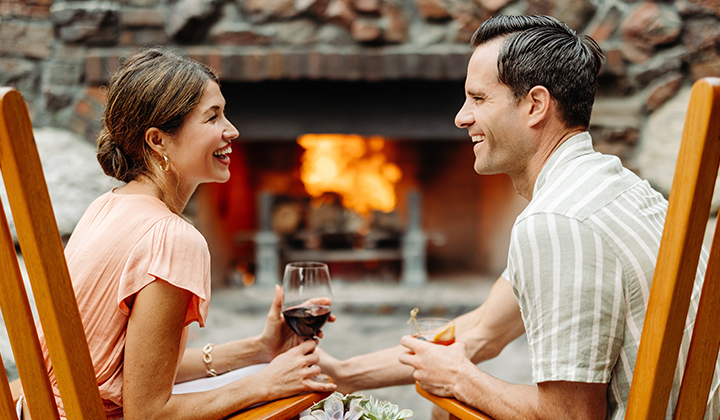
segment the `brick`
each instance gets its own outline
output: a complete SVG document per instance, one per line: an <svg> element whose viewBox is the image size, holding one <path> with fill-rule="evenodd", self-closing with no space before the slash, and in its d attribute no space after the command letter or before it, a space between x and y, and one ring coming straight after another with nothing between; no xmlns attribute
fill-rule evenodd
<svg viewBox="0 0 720 420"><path fill-rule="evenodd" d="M26 18L38 20L44 20L49 18L50 14L50 4L41 5L17 1L2 1L0 4L0 16L6 18Z"/></svg>
<svg viewBox="0 0 720 420"><path fill-rule="evenodd" d="M379 12L381 4L381 0L353 0L353 5L356 10L363 13L375 13Z"/></svg>
<svg viewBox="0 0 720 420"><path fill-rule="evenodd" d="M675 4L678 10L681 14L692 15L713 15L720 16L720 0L676 0Z"/></svg>
<svg viewBox="0 0 720 420"><path fill-rule="evenodd" d="M682 36L682 44L686 47L688 52L692 54L709 48L713 48L716 44L720 44L720 24L716 18L712 17L704 17L697 19L694 18L686 20Z"/></svg>
<svg viewBox="0 0 720 420"><path fill-rule="evenodd" d="M103 70L104 66L102 57L95 55L87 55L85 62L85 74L86 82L91 85L96 84L103 84L106 80L105 73Z"/></svg>
<svg viewBox="0 0 720 420"><path fill-rule="evenodd" d="M307 55L303 53L291 53L285 54L284 59L286 73L286 77L289 79L297 79L304 78L307 74Z"/></svg>
<svg viewBox="0 0 720 420"><path fill-rule="evenodd" d="M713 48L709 48L694 56L694 58L689 65L689 72L692 80L694 81L703 77L717 77L720 73L720 54Z"/></svg>
<svg viewBox="0 0 720 420"><path fill-rule="evenodd" d="M218 45L235 45L239 46L246 45L269 45L272 41L272 34L267 30L242 22L232 22L230 23L217 25L212 29L210 37L213 44Z"/></svg>
<svg viewBox="0 0 720 420"><path fill-rule="evenodd" d="M600 74L608 74L618 76L623 76L626 72L626 62L623 56L623 51L614 45L607 45L602 47L606 58L602 65Z"/></svg>
<svg viewBox="0 0 720 420"><path fill-rule="evenodd" d="M384 61L382 55L376 52L371 52L365 53L364 68L364 80L373 81L378 81L383 79Z"/></svg>
<svg viewBox="0 0 720 420"><path fill-rule="evenodd" d="M665 102L676 94L681 86L684 78L680 72L669 74L652 82L646 90L646 98L644 106L646 110L651 112L661 107Z"/></svg>
<svg viewBox="0 0 720 420"><path fill-rule="evenodd" d="M312 51L307 54L307 72L305 76L310 79L319 79L324 77L324 59L323 54L317 51Z"/></svg>
<svg viewBox="0 0 720 420"><path fill-rule="evenodd" d="M403 78L403 70L404 64L403 55L400 53L386 52L382 52L383 70L383 76L382 80L395 80Z"/></svg>
<svg viewBox="0 0 720 420"><path fill-rule="evenodd" d="M207 57L207 62L206 64L222 77L221 71L223 67L223 62L224 56L217 51L209 51Z"/></svg>
<svg viewBox="0 0 720 420"><path fill-rule="evenodd" d="M298 12L295 7L295 0L244 0L242 3L243 10L256 22L261 22L269 20L277 20L290 18L296 16Z"/></svg>
<svg viewBox="0 0 720 420"><path fill-rule="evenodd" d="M421 56L416 53L409 53L405 54L404 61L404 72L405 78L412 79L416 79L421 78L422 73L421 68L422 63Z"/></svg>
<svg viewBox="0 0 720 420"><path fill-rule="evenodd" d="M50 22L44 22L28 21L12 19L2 19L0 22L0 54L12 56L20 56L32 58L44 59L48 58L52 50L53 34L53 29Z"/></svg>
<svg viewBox="0 0 720 420"><path fill-rule="evenodd" d="M260 81L266 79L267 76L266 57L261 51L254 51L244 56L243 76L243 80L250 81Z"/></svg>
<svg viewBox="0 0 720 420"><path fill-rule="evenodd" d="M464 80L466 76L467 69L467 65L471 54L469 53L464 54L460 53L449 53L445 61L446 67L445 73L448 79L455 80Z"/></svg>
<svg viewBox="0 0 720 420"><path fill-rule="evenodd" d="M237 54L231 54L223 60L222 72L224 81L244 81L244 56Z"/></svg>
<svg viewBox="0 0 720 420"><path fill-rule="evenodd" d="M325 59L326 65L326 75L328 79L333 80L344 80L346 77L346 59L345 55L336 52L327 54Z"/></svg>
<svg viewBox="0 0 720 420"><path fill-rule="evenodd" d="M489 12L493 13L499 10L509 4L513 0L475 0L476 4L477 3Z"/></svg>
<svg viewBox="0 0 720 420"><path fill-rule="evenodd" d="M269 51L267 55L267 78L273 80L281 79L285 76L284 59L283 54L278 51Z"/></svg>
<svg viewBox="0 0 720 420"><path fill-rule="evenodd" d="M352 22L350 30L352 38L358 42L366 43L378 41L383 36L383 32L376 19L371 19L359 18Z"/></svg>
<svg viewBox="0 0 720 420"><path fill-rule="evenodd" d="M164 20L163 11L158 8L149 9L147 8L122 8L119 13L119 26L127 27L163 28L164 24Z"/></svg>
<svg viewBox="0 0 720 420"><path fill-rule="evenodd" d="M363 79L364 69L364 56L360 52L356 50L345 54L345 80L355 81Z"/></svg>
<svg viewBox="0 0 720 420"><path fill-rule="evenodd" d="M444 74L443 70L445 66L445 57L438 54L421 54L420 57L420 76L425 79L436 80L440 80L443 78Z"/></svg>
<svg viewBox="0 0 720 420"><path fill-rule="evenodd" d="M414 0L416 6L420 16L427 20L448 20L452 18L449 7L451 6L444 0Z"/></svg>
<svg viewBox="0 0 720 420"><path fill-rule="evenodd" d="M670 43L674 41L679 37L682 27L682 20L675 9L664 5L660 5L653 2L644 2L627 14L621 26L622 35L624 42L636 45L640 49L650 50L657 46Z"/></svg>
<svg viewBox="0 0 720 420"><path fill-rule="evenodd" d="M402 43L406 42L408 38L409 20L404 11L403 8L393 3L387 3L382 6L382 17L385 23L384 28L383 39L389 43Z"/></svg>
<svg viewBox="0 0 720 420"><path fill-rule="evenodd" d="M348 2L350 0L330 0L321 17L324 20L330 23L334 23L344 27L349 28L354 20L357 18L357 15Z"/></svg>

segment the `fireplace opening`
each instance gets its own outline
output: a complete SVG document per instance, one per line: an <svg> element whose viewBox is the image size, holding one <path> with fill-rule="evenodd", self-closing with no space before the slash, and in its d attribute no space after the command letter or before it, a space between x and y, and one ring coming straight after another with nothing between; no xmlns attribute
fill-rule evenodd
<svg viewBox="0 0 720 420"><path fill-rule="evenodd" d="M463 83L415 81L375 82L282 81L223 85L228 117L241 132L231 154L231 180L225 184L202 184L193 201L196 224L207 238L213 260L213 281L221 284L246 285L278 280L285 262L301 260L327 261L337 279L419 283L464 275L497 275L504 267L511 223L524 205L505 176L479 176L474 172L472 146L465 130L456 129L452 120L463 100Z"/></svg>

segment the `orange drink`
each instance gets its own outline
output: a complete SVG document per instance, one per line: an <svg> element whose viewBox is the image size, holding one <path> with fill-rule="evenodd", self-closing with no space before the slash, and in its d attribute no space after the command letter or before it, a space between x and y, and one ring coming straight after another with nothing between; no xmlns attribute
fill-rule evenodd
<svg viewBox="0 0 720 420"><path fill-rule="evenodd" d="M411 326L411 332L412 336L422 340L442 345L452 345L455 341L455 326L452 320L441 318L417 318L417 324Z"/></svg>

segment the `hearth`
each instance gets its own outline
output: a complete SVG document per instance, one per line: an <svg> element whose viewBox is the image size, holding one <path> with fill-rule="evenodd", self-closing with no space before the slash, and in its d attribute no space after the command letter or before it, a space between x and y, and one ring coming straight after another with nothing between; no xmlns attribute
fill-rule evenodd
<svg viewBox="0 0 720 420"><path fill-rule="evenodd" d="M335 82L306 80L251 83L224 83L228 117L242 133L233 146L231 180L226 184L206 185L198 191L198 226L208 239L214 263L214 277L224 282L250 284L272 284L278 282L285 262L313 259L329 263L335 276L349 281L363 279L421 285L429 279L464 273L497 275L504 266L507 237L512 220L524 203L518 200L508 180L504 176L481 177L474 173L472 147L466 132L453 126L454 115L464 99L462 81ZM332 171L337 164L321 156L313 165L330 177L320 187L309 185L306 173L310 151L309 140L332 138L344 147L340 155L356 154L360 161L346 164L351 172L371 168L384 176L376 179L377 174L355 174L356 184L332 186L329 181L345 183L347 176ZM390 191L392 204L382 204L369 193Z"/></svg>

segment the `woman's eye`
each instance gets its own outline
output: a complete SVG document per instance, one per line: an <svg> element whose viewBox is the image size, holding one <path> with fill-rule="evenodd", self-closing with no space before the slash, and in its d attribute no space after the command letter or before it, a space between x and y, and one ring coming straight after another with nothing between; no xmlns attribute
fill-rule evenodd
<svg viewBox="0 0 720 420"><path fill-rule="evenodd" d="M213 116L209 118L208 122L216 120L218 117L218 115L216 114L214 115Z"/></svg>

